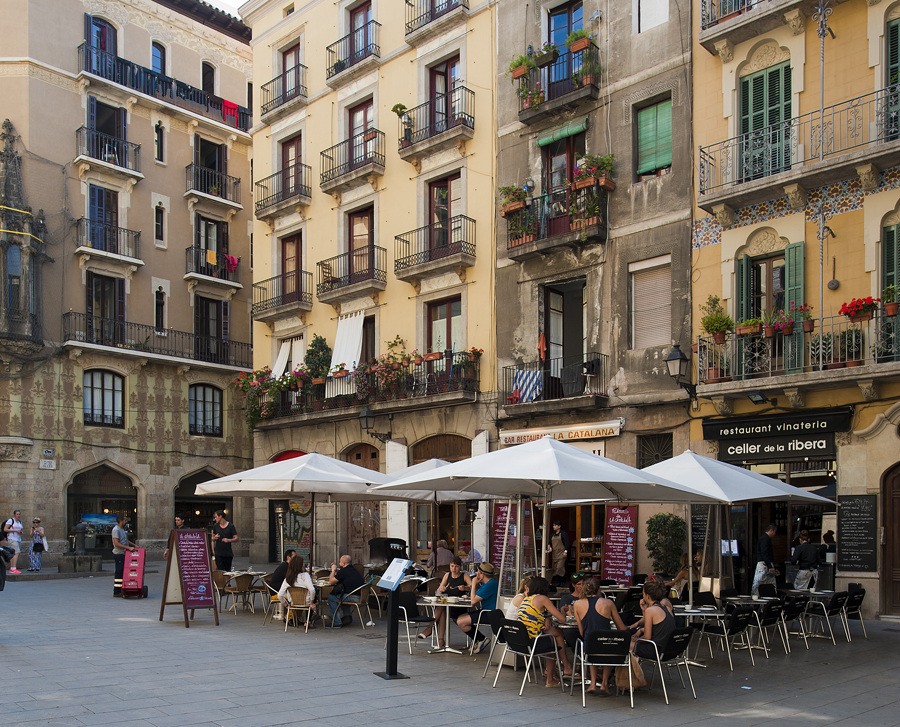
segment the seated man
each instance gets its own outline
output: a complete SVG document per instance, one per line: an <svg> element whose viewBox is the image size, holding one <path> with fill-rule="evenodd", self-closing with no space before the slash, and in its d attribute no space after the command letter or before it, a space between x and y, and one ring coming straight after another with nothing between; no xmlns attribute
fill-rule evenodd
<svg viewBox="0 0 900 727"><path fill-rule="evenodd" d="M475 652L479 653L487 647L491 641L472 625L478 619L478 610L492 610L496 609L499 583L496 577L497 573L491 563L481 563L478 567L476 575L471 584L471 608L465 613L459 616L456 621L457 625L469 638L473 638L476 642Z"/></svg>
<svg viewBox="0 0 900 727"><path fill-rule="evenodd" d="M449 565L454 556L452 551L448 547L448 542L443 539L437 541L435 550L430 555L426 565L429 571L433 572L436 567Z"/></svg>
<svg viewBox="0 0 900 727"><path fill-rule="evenodd" d="M470 541L462 541L462 549L459 554L464 564L469 563L479 564L483 562L483 558L480 552L472 546Z"/></svg>
<svg viewBox="0 0 900 727"><path fill-rule="evenodd" d="M331 574L328 581L334 587L328 597L331 618L334 622L332 627L339 628L352 622L351 607L347 605L341 605L342 614L338 623L338 604L359 603L359 597L346 595L363 586L365 582L361 574L352 566L350 555L344 555L340 557L340 566L334 563L331 564Z"/></svg>
<svg viewBox="0 0 900 727"><path fill-rule="evenodd" d="M585 577L583 573L577 573L572 576L572 589L571 593L562 595L559 601L559 610L567 616L572 613L571 608L575 601L581 598L581 593Z"/></svg>
<svg viewBox="0 0 900 727"><path fill-rule="evenodd" d="M275 570L271 576L269 583L270 587L276 591L279 591L284 581L288 568L289 563L294 556L296 551L291 549L284 552L284 559Z"/></svg>

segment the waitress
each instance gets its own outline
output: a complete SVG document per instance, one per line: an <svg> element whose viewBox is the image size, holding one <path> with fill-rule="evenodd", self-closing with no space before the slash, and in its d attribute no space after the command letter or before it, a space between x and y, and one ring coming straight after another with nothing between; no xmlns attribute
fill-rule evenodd
<svg viewBox="0 0 900 727"><path fill-rule="evenodd" d="M565 581L567 555L570 544L567 532L562 529L562 521L553 521L552 526L553 530L547 550L552 554L553 569L552 578L555 584Z"/></svg>

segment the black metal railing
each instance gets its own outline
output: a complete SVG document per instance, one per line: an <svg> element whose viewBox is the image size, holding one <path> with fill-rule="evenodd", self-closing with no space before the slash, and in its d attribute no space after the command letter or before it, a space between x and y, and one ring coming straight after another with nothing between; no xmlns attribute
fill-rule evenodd
<svg viewBox="0 0 900 727"><path fill-rule="evenodd" d="M297 98L307 98L306 78L307 68L304 64L298 64L288 69L281 74L260 87L261 107L261 113L265 114Z"/></svg>
<svg viewBox="0 0 900 727"><path fill-rule="evenodd" d="M199 436L221 437L223 433L223 428L220 420L218 423L202 424L195 421L189 423L189 434Z"/></svg>
<svg viewBox="0 0 900 727"><path fill-rule="evenodd" d="M102 426L120 428L124 428L124 414L104 413L89 411L83 411L83 424L87 426Z"/></svg>
<svg viewBox="0 0 900 727"><path fill-rule="evenodd" d="M588 235L599 234L605 221L607 206L607 193L599 187L589 187L578 189L566 187L528 199L524 208L506 214L507 230L507 249L513 249L520 245L573 232L579 232Z"/></svg>
<svg viewBox="0 0 900 727"><path fill-rule="evenodd" d="M520 110L538 109L544 102L561 98L584 87L599 87L601 71L599 48L591 42L586 49L575 52L561 52L556 61L543 68L535 68L519 79L517 91L520 101Z"/></svg>
<svg viewBox="0 0 900 727"><path fill-rule="evenodd" d="M311 304L313 283L312 274L306 271L298 270L281 274L258 283L253 283L253 293L252 314L260 314L277 307L294 303L302 303Z"/></svg>
<svg viewBox="0 0 900 727"><path fill-rule="evenodd" d="M446 94L442 94L404 113L399 120L399 148L402 149L436 136L456 127L463 126L474 130L474 92L463 86L459 86Z"/></svg>
<svg viewBox="0 0 900 727"><path fill-rule="evenodd" d="M350 68L367 58L380 56L379 37L380 24L373 20L356 29L346 36L328 46L326 50L326 78L329 79Z"/></svg>
<svg viewBox="0 0 900 727"><path fill-rule="evenodd" d="M372 244L317 263L317 282L316 291L319 296L344 287L369 281L386 282L386 249Z"/></svg>
<svg viewBox="0 0 900 727"><path fill-rule="evenodd" d="M554 400L587 395L598 396L607 396L608 355L592 352L583 354L551 358L504 367L502 374L503 395L507 404L515 404Z"/></svg>
<svg viewBox="0 0 900 727"><path fill-rule="evenodd" d="M252 124L252 115L249 109L182 82L83 43L78 48L80 70L172 104L246 132Z"/></svg>
<svg viewBox="0 0 900 727"><path fill-rule="evenodd" d="M186 191L193 190L223 199L236 204L240 204L241 192L241 182L240 178L230 176L221 172L192 163L186 166Z"/></svg>
<svg viewBox="0 0 900 727"><path fill-rule="evenodd" d="M250 368L252 364L251 344L173 330L157 331L154 326L133 323L73 312L63 313L63 335L65 341L74 341L134 351L145 352L244 368Z"/></svg>
<svg viewBox="0 0 900 727"><path fill-rule="evenodd" d="M240 283L240 266L241 258L201 247L189 245L186 249L186 273L198 274L234 283Z"/></svg>
<svg viewBox="0 0 900 727"><path fill-rule="evenodd" d="M823 318L823 328L819 330L818 319L813 321L814 331L804 332L801 321L795 322L791 333L776 332L771 336L766 336L764 331L750 335L727 334L723 343L717 343L713 337L698 337L697 362L699 383L719 383L724 381L753 379L887 362L900 361L900 316L888 317L881 309L869 320L854 323L845 316L831 316Z"/></svg>
<svg viewBox="0 0 900 727"><path fill-rule="evenodd" d="M85 127L80 127L76 132L77 154L81 156L87 156L137 173L141 172L140 153L140 145Z"/></svg>
<svg viewBox="0 0 900 727"><path fill-rule="evenodd" d="M79 218L77 227L78 241L79 246L88 247L105 252L137 259L140 259L140 232L114 226L85 218Z"/></svg>
<svg viewBox="0 0 900 727"><path fill-rule="evenodd" d="M850 100L826 107L823 113L815 111L700 148L699 171L700 195L726 186L744 183L789 170L795 166L819 161L867 145L900 141L900 83Z"/></svg>
<svg viewBox="0 0 900 727"><path fill-rule="evenodd" d="M452 11L460 7L469 8L468 0L406 0L406 13L405 34L408 35L422 28Z"/></svg>
<svg viewBox="0 0 900 727"><path fill-rule="evenodd" d="M704 30L732 15L738 14L772 0L701 0L701 29Z"/></svg>
<svg viewBox="0 0 900 727"><path fill-rule="evenodd" d="M475 221L468 217L460 215L422 227L395 237L395 272L401 272L413 266L446 258L455 254L475 255Z"/></svg>
<svg viewBox="0 0 900 727"><path fill-rule="evenodd" d="M310 183L312 171L308 165L296 163L263 179L256 183L255 207L256 213L261 213L267 208L297 196L310 197L311 193Z"/></svg>
<svg viewBox="0 0 900 727"><path fill-rule="evenodd" d="M325 184L353 171L371 164L385 165L385 133L379 130L370 128L321 152L321 184Z"/></svg>
<svg viewBox="0 0 900 727"><path fill-rule="evenodd" d="M412 360L407 363L398 362L391 367L380 366L368 373L365 366L340 378L328 378L325 384L312 384L308 382L298 390L279 393L273 406L264 408L273 418L403 399L414 399L456 392L476 392L480 390L480 359L465 352L445 351L441 360L416 363Z"/></svg>

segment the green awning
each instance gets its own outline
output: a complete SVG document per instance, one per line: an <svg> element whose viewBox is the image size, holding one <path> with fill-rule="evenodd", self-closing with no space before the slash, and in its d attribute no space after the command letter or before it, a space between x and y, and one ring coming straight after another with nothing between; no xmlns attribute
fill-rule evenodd
<svg viewBox="0 0 900 727"><path fill-rule="evenodd" d="M549 134L538 138L537 143L538 147L543 147L552 143L585 131L589 128L589 118L586 116L579 119L575 120L550 132Z"/></svg>

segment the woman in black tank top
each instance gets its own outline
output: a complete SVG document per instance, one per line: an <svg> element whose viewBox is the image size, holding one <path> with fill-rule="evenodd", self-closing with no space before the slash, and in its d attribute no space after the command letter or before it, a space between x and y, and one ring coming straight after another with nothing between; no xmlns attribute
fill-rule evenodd
<svg viewBox="0 0 900 727"><path fill-rule="evenodd" d="M624 630L625 626L618 613L613 602L598 594L600 586L597 579L588 579L582 587L581 599L574 604L574 611L583 640L587 643L588 636L593 632L612 629ZM597 688L597 667L590 666L591 676L589 688L585 691L592 693L610 694L608 686L613 667L604 667L599 690Z"/></svg>
<svg viewBox="0 0 900 727"><path fill-rule="evenodd" d="M462 572L462 561L458 556L454 556L449 564L450 572L444 575L441 583L437 589L436 596L460 597L470 595L471 580L468 574ZM436 613L435 627L438 634L439 647L443 649L445 636L444 621L448 610L453 621L468 610L467 606L460 607L439 607L435 609ZM430 627L419 634L419 638L428 638L432 632Z"/></svg>
<svg viewBox="0 0 900 727"><path fill-rule="evenodd" d="M666 587L661 581L647 580L643 587L645 608L642 628L637 631L632 642L634 654L641 658L655 659L655 654L652 646L645 643L640 643L639 639L654 641L660 654L666 646L670 636L676 627L674 616L659 602L666 596Z"/></svg>

